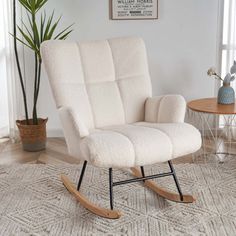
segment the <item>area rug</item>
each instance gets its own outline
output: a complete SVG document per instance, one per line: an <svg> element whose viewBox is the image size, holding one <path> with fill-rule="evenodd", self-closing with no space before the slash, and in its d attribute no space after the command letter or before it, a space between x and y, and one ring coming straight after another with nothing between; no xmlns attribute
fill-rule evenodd
<svg viewBox="0 0 236 236"><path fill-rule="evenodd" d="M142 183L119 186L114 187L115 203L115 208L120 210L124 215L118 220L103 219L92 214L82 207L67 191L63 186L59 177L61 173L68 175L75 183L78 179L81 166L75 165L17 165L0 167L0 236L17 235L45 236L94 235L124 235L143 236L148 235L152 236L199 235L210 235L215 236L236 235L236 157L226 162L224 166L213 163L191 164L182 164L176 165L176 171L184 192L193 194L198 200L192 204L183 204L170 202L158 196L150 190L143 187ZM92 201L105 207L109 207L108 176L108 170L96 168L89 166L84 178L81 190ZM168 166L164 164L146 167L146 172L150 174L168 171ZM172 177L166 177L155 181L173 191L176 191ZM126 179L131 177L128 170L114 170L114 180Z"/></svg>

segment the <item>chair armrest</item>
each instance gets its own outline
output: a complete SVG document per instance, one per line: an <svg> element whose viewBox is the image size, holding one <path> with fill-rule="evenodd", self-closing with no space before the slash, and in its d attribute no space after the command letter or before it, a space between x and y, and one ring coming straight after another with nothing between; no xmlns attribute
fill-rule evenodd
<svg viewBox="0 0 236 236"><path fill-rule="evenodd" d="M65 133L65 136L70 136L71 133L75 131L78 133L80 138L83 138L89 135L89 132L87 128L81 120L79 119L78 114L77 114L71 109L67 107L61 107L58 109L60 118L62 123L63 129Z"/></svg>
<svg viewBox="0 0 236 236"><path fill-rule="evenodd" d="M63 130L69 154L75 157L80 158L80 149L79 144L82 138L89 135L89 132L85 125L80 121L78 117L73 111L73 110L67 107L60 107L58 110L60 119L62 124Z"/></svg>
<svg viewBox="0 0 236 236"><path fill-rule="evenodd" d="M164 96L159 96L148 98L147 99L145 105L145 121L155 123L155 122L160 123L183 123L184 121L186 109L186 102L182 95L166 95Z"/></svg>

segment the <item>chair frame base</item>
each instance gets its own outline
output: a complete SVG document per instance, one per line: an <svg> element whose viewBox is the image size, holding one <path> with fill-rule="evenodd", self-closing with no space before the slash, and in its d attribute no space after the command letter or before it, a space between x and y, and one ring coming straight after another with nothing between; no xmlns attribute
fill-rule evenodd
<svg viewBox="0 0 236 236"><path fill-rule="evenodd" d="M89 201L85 196L81 194L80 189L83 178L87 164L85 160L81 172L80 177L77 188L77 190L75 186L65 175L61 175L61 179L64 185L70 193L74 195L77 200L88 210L97 215L102 217L112 219L116 219L120 218L122 214L118 211L113 209L113 187L115 186L137 182L143 182L145 186L149 188L162 197L168 200L176 202L185 203L192 203L196 200L193 196L189 195L183 195L180 186L173 166L171 162L172 161L168 161L169 166L171 171L170 172L153 175L145 176L144 169L141 165L141 172L136 168L131 168L132 173L136 178L115 182L113 182L112 168L109 168L109 182L110 204L110 209L106 209L98 206ZM165 189L158 186L155 182L150 180L153 179L167 176L173 176L178 192L178 194L169 191Z"/></svg>

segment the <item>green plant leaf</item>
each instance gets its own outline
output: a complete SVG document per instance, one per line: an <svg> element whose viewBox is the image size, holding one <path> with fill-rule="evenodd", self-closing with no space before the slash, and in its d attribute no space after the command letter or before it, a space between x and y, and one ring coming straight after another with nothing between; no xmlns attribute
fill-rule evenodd
<svg viewBox="0 0 236 236"><path fill-rule="evenodd" d="M28 11L27 14L28 21L31 27L32 30L33 28L32 21L30 17Z"/></svg>
<svg viewBox="0 0 236 236"><path fill-rule="evenodd" d="M40 39L41 43L43 40L43 36L44 30L46 19L46 14L44 10L44 15L41 14L40 30Z"/></svg>
<svg viewBox="0 0 236 236"><path fill-rule="evenodd" d="M47 22L46 27L43 38L43 41L47 40L48 34L49 31L51 26L54 15L54 10L53 12L49 18Z"/></svg>
<svg viewBox="0 0 236 236"><path fill-rule="evenodd" d="M22 43L26 46L33 50L39 57L40 59L40 46L43 41L53 39L63 40L67 38L69 34L74 30L71 28L73 24L67 27L60 32L55 36L54 35L61 19L61 17L59 17L55 22L54 19L54 10L52 13L48 18L46 12L42 13L39 22L36 21L36 15L37 11L43 7L47 2L49 0L17 0L26 8L27 12L28 21L30 26L30 29L23 21L23 27L25 28L21 29L18 25L18 29L22 36L24 40L22 40L18 38L18 41Z"/></svg>
<svg viewBox="0 0 236 236"><path fill-rule="evenodd" d="M28 1L26 0L18 0L23 7L28 11L30 12L31 11L31 7Z"/></svg>
<svg viewBox="0 0 236 236"><path fill-rule="evenodd" d="M40 38L38 28L36 22L33 22L33 30L34 38L34 42L37 46L39 49L40 43Z"/></svg>
<svg viewBox="0 0 236 236"><path fill-rule="evenodd" d="M15 39L24 45L32 50L34 50L32 47L19 38L14 36L14 35L10 33L10 35L14 37L15 38L17 38Z"/></svg>
<svg viewBox="0 0 236 236"><path fill-rule="evenodd" d="M53 34L54 33L57 26L61 18L61 16L53 25L48 33L47 40L51 39Z"/></svg>
<svg viewBox="0 0 236 236"><path fill-rule="evenodd" d="M20 3L28 12L36 14L34 13L38 12L48 1L49 0L18 0Z"/></svg>
<svg viewBox="0 0 236 236"><path fill-rule="evenodd" d="M59 40L65 40L67 37L73 30L70 30L70 31L66 33L59 38Z"/></svg>
<svg viewBox="0 0 236 236"><path fill-rule="evenodd" d="M34 43L27 34L24 33L22 29L18 26L17 25L18 29L22 35L25 40L27 41L31 48L35 51L37 51L37 48L36 48Z"/></svg>
<svg viewBox="0 0 236 236"><path fill-rule="evenodd" d="M28 0L30 1L31 9L32 13L35 13L36 11L36 4L35 0Z"/></svg>
<svg viewBox="0 0 236 236"><path fill-rule="evenodd" d="M36 5L37 11L38 11L46 4L48 0L38 0L37 4Z"/></svg>
<svg viewBox="0 0 236 236"><path fill-rule="evenodd" d="M59 33L56 35L54 39L58 39L61 35L62 37L63 32L64 33L74 25L75 24L72 24L70 25L63 30ZM72 29L72 31L73 31L73 30Z"/></svg>
<svg viewBox="0 0 236 236"><path fill-rule="evenodd" d="M28 28L22 20L22 24L26 30L28 34L32 41L33 41L33 36L29 29Z"/></svg>

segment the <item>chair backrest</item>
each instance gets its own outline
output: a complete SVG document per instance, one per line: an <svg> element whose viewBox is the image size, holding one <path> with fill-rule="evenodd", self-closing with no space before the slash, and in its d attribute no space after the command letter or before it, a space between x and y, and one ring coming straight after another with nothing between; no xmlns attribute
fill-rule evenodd
<svg viewBox="0 0 236 236"><path fill-rule="evenodd" d="M80 43L64 41L48 41L43 44L41 48L42 56L56 102L58 108L64 106L69 107L75 111L88 129L96 128L113 125L118 125L127 123L131 123L144 120L144 106L146 98L151 96L151 85L149 73L145 46L141 38L116 38L107 40L86 42Z"/></svg>

